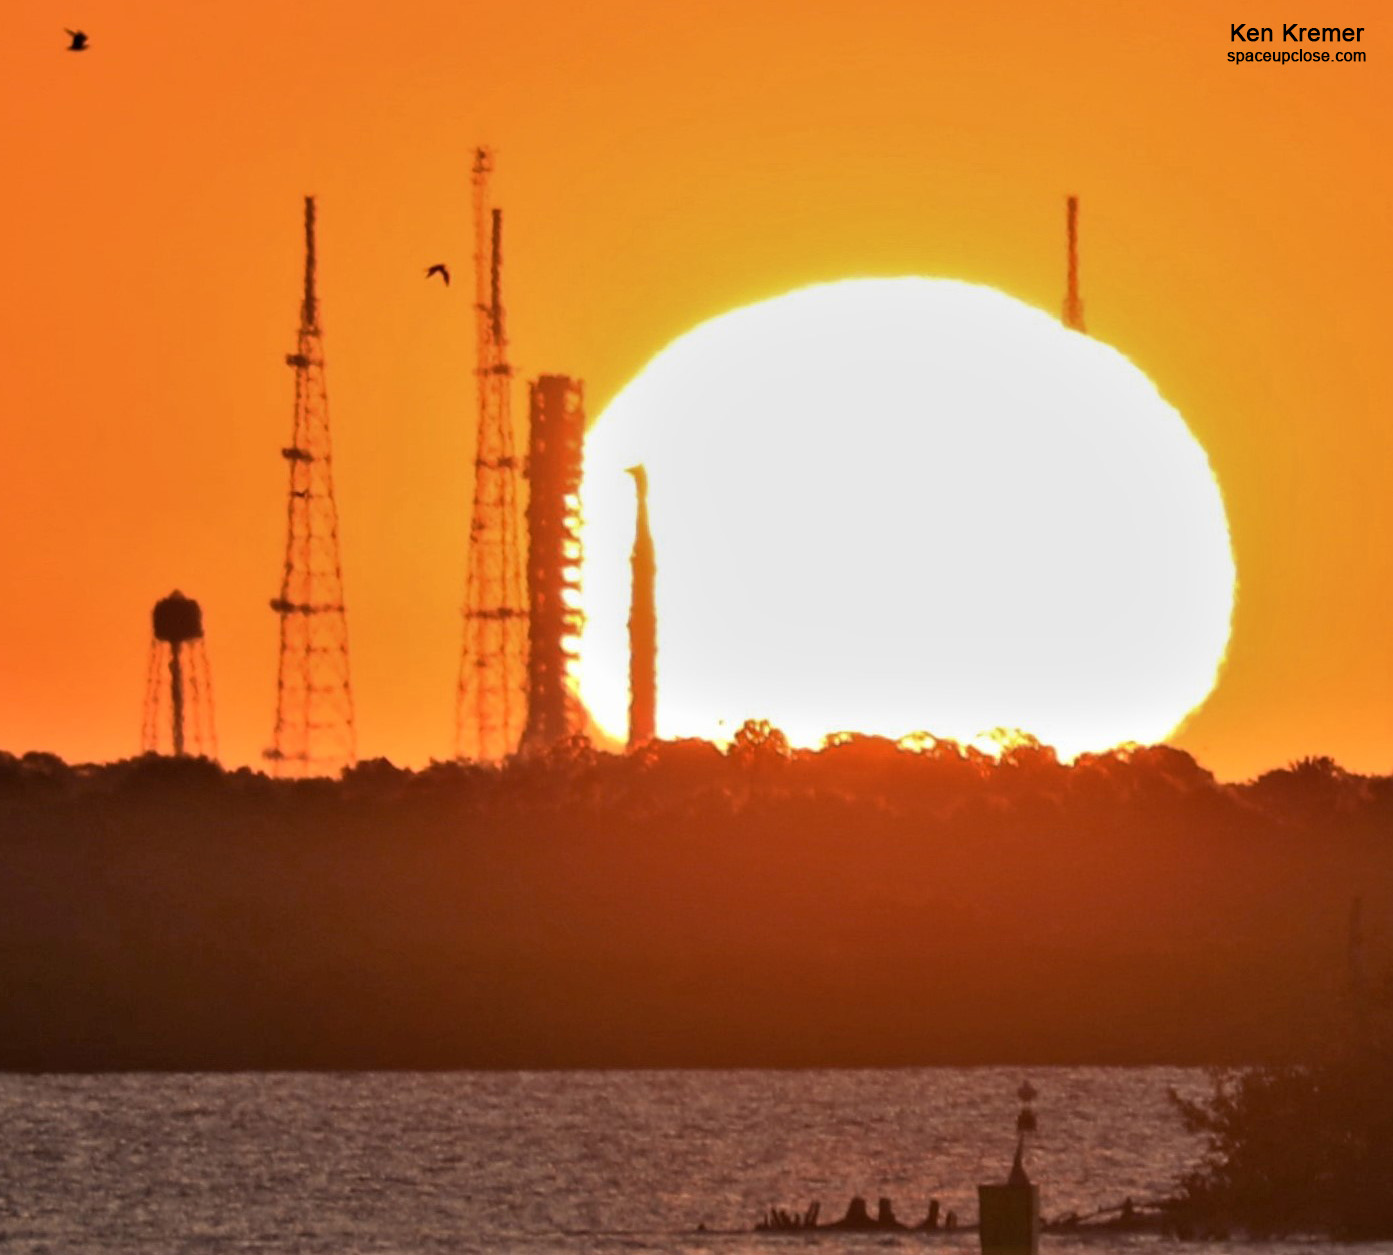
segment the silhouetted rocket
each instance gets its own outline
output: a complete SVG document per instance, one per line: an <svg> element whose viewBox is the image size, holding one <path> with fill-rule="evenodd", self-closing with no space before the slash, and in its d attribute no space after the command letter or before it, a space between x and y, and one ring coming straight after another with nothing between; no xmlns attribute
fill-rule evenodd
<svg viewBox="0 0 1393 1255"><path fill-rule="evenodd" d="M655 559L647 506L648 483L645 468L640 465L626 469L634 477L637 496L636 530L631 560L632 576L630 615L628 621L630 652L630 692L628 746L631 750L656 738L656 646Z"/></svg>

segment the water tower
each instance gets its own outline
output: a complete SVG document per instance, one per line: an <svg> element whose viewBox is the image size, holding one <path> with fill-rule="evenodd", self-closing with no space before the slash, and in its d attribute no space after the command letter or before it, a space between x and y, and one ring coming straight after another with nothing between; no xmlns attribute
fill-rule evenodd
<svg viewBox="0 0 1393 1255"><path fill-rule="evenodd" d="M155 604L142 729L142 752L215 758L217 753L210 677L200 604L176 590Z"/></svg>

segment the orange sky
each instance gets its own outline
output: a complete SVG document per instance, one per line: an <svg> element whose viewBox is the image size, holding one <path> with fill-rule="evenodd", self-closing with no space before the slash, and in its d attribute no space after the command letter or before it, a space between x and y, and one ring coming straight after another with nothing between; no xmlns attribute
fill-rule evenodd
<svg viewBox="0 0 1393 1255"><path fill-rule="evenodd" d="M592 414L673 336L728 308L822 279L915 273L982 281L1052 311L1062 298L1062 195L1082 196L1083 284L1089 331L1124 351L1154 378L1208 450L1229 509L1241 586L1234 635L1220 687L1175 741L1228 779L1322 752L1357 770L1393 770L1393 351L1393 165L1393 21L1366 0L1149 5L991 0L969 6L811 0L597 0L591 4L243 0L236 6L78 0L10 13L0 52L0 272L0 525L0 748L101 760L137 752L151 603L176 586L203 602L224 761L253 762L269 740L274 708L276 621L267 604L279 584L293 379L282 359L295 343L303 194L320 199L320 277L360 752L414 765L451 753L473 421L468 170L474 143L496 146L495 202L506 211L506 305L519 376L559 370L584 377ZM1274 24L1364 25L1365 65L1233 66L1229 23ZM465 279L447 293L421 271L440 259ZM65 54L64 25L90 32L90 52Z"/></svg>

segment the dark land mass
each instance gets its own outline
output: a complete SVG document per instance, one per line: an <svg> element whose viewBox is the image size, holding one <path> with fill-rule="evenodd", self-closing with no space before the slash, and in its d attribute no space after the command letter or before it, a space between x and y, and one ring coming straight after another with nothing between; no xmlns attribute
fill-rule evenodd
<svg viewBox="0 0 1393 1255"><path fill-rule="evenodd" d="M1393 779L1352 776L1328 760L1307 760L1240 785L1220 784L1183 751L1136 747L1060 765L1048 748L1023 743L997 761L944 742L911 749L853 736L818 753L790 752L777 731L748 724L727 755L701 742L657 743L630 757L600 754L577 742L500 770L444 763L413 774L373 760L332 781L280 782L198 760L142 759L70 768L49 755L0 756L0 1065L9 1070L475 1068L1219 1063L1294 1060L1318 1045L1346 987L1350 901L1359 895L1375 963L1393 910Z"/></svg>

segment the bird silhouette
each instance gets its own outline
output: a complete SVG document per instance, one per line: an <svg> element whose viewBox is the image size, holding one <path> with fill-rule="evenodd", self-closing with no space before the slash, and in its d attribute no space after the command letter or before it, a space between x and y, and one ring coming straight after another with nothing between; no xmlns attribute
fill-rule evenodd
<svg viewBox="0 0 1393 1255"><path fill-rule="evenodd" d="M82 51L87 49L88 45L88 36L84 31L65 28L65 32L70 36L70 43L67 49L69 51Z"/></svg>
<svg viewBox="0 0 1393 1255"><path fill-rule="evenodd" d="M450 286L450 273L448 268L445 264L437 263L428 268L425 273L427 278L437 274L441 276L446 286Z"/></svg>

